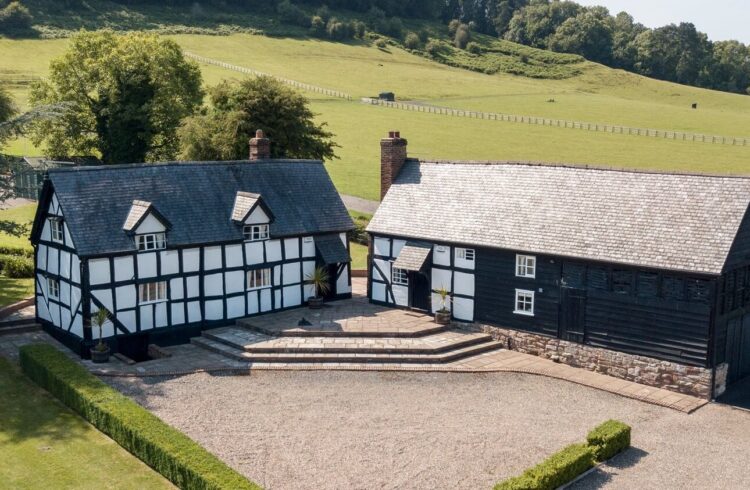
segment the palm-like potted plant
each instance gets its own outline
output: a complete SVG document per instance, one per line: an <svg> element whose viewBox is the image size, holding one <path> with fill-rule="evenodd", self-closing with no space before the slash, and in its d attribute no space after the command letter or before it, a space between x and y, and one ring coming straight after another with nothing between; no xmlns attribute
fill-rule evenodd
<svg viewBox="0 0 750 490"><path fill-rule="evenodd" d="M442 325L446 325L450 323L451 319L451 313L447 306L447 305L450 300L450 293L444 285L442 287L433 291L434 293L438 294L441 300L441 308L435 312L435 323Z"/></svg>
<svg viewBox="0 0 750 490"><path fill-rule="evenodd" d="M105 363L109 361L110 350L109 346L102 341L103 328L104 324L110 319L110 313L107 309L102 307L92 316L91 320L92 324L91 328L97 327L99 332L99 339L97 344L91 348L91 358L94 363Z"/></svg>
<svg viewBox="0 0 750 490"><path fill-rule="evenodd" d="M330 278L327 268L319 266L305 276L306 282L314 287L314 296L308 298L308 305L313 309L317 309L322 308L323 298L331 289L329 280Z"/></svg>

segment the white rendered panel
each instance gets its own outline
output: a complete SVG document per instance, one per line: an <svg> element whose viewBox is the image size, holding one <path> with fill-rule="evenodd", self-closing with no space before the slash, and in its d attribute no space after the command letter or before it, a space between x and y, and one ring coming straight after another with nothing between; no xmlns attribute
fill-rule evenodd
<svg viewBox="0 0 750 490"><path fill-rule="evenodd" d="M242 245L238 244L233 245L229 245L225 246L225 250L226 268L243 267L243 256Z"/></svg>
<svg viewBox="0 0 750 490"><path fill-rule="evenodd" d="M433 313L443 308L442 300L440 296L435 293L431 293L431 310ZM450 310L452 309L452 306L450 297L447 297L444 305L445 309Z"/></svg>
<svg viewBox="0 0 750 490"><path fill-rule="evenodd" d="M264 262L264 242L248 242L244 244L245 248L246 258L247 265L259 264Z"/></svg>
<svg viewBox="0 0 750 490"><path fill-rule="evenodd" d="M299 238L284 239L284 245L285 259L288 260L296 259L300 257L299 242Z"/></svg>
<svg viewBox="0 0 750 490"><path fill-rule="evenodd" d="M206 320L219 320L223 319L223 300L210 300L205 302L205 310Z"/></svg>
<svg viewBox="0 0 750 490"><path fill-rule="evenodd" d="M75 246L72 239L72 235L71 235L68 227L66 222L63 222L63 224L64 244L69 247L75 250Z"/></svg>
<svg viewBox="0 0 750 490"><path fill-rule="evenodd" d="M455 272L454 281L454 293L459 294L470 296L474 296L475 288L474 274L469 274L461 272Z"/></svg>
<svg viewBox="0 0 750 490"><path fill-rule="evenodd" d="M150 253L142 253L137 255L137 262L138 278L149 278L153 277L158 276L156 255L155 251Z"/></svg>
<svg viewBox="0 0 750 490"><path fill-rule="evenodd" d="M60 261L59 270L60 270L59 274L64 278L70 278L71 264L71 260L70 253L65 251L60 251Z"/></svg>
<svg viewBox="0 0 750 490"><path fill-rule="evenodd" d="M108 319L103 325L102 330L102 337L105 338L113 336L115 332L114 324ZM99 308L92 302L90 306L90 310L92 317L95 315ZM93 334L97 339L99 334L99 333L97 328L95 326Z"/></svg>
<svg viewBox="0 0 750 490"><path fill-rule="evenodd" d="M468 322L473 321L474 317L473 315L474 309L474 300L465 298L454 298L453 303L453 314L455 318Z"/></svg>
<svg viewBox="0 0 750 490"><path fill-rule="evenodd" d="M117 318L120 323L131 332L136 332L137 328L136 319L136 310L129 310L131 311L119 312L117 314Z"/></svg>
<svg viewBox="0 0 750 490"><path fill-rule="evenodd" d="M204 270L213 270L222 268L222 250L221 246L205 247L204 250Z"/></svg>
<svg viewBox="0 0 750 490"><path fill-rule="evenodd" d="M72 285L70 293L71 309L76 310L80 309L81 297L81 289Z"/></svg>
<svg viewBox="0 0 750 490"><path fill-rule="evenodd" d="M301 296L301 286L296 285L294 286L287 286L283 288L283 307L291 307L300 305L302 301Z"/></svg>
<svg viewBox="0 0 750 490"><path fill-rule="evenodd" d="M153 214L149 212L143 219L139 226L135 230L135 234L156 233L160 233L166 231L165 227Z"/></svg>
<svg viewBox="0 0 750 490"><path fill-rule="evenodd" d="M380 259L374 259L373 263L379 268L377 269L373 268L373 278L379 280L390 283L391 277L391 263L387 261Z"/></svg>
<svg viewBox="0 0 750 490"><path fill-rule="evenodd" d="M110 312L114 311L113 304L112 291L108 288L109 289L91 290L91 295L104 305L103 306Z"/></svg>
<svg viewBox="0 0 750 490"><path fill-rule="evenodd" d="M271 289L264 289L260 291L260 307L262 312L270 311L272 308Z"/></svg>
<svg viewBox="0 0 750 490"><path fill-rule="evenodd" d="M282 290L280 289L278 290L274 290L274 304L277 309L282 307Z"/></svg>
<svg viewBox="0 0 750 490"><path fill-rule="evenodd" d="M51 236L49 220L45 219L44 221L42 230L41 235L41 239L46 241L50 241L51 240Z"/></svg>
<svg viewBox="0 0 750 490"><path fill-rule="evenodd" d="M186 278L187 288L187 298L193 298L198 297L200 293L199 288L199 276L190 276Z"/></svg>
<svg viewBox="0 0 750 490"><path fill-rule="evenodd" d="M227 318L236 318L241 317L245 315L245 300L244 296L235 296L227 299Z"/></svg>
<svg viewBox="0 0 750 490"><path fill-rule="evenodd" d="M154 328L153 313L154 304L148 304L139 307L140 319L140 327L142 331L152 329Z"/></svg>
<svg viewBox="0 0 750 490"><path fill-rule="evenodd" d="M303 299L303 301L307 301L310 298L315 296L315 289L314 285L310 284L304 284Z"/></svg>
<svg viewBox="0 0 750 490"><path fill-rule="evenodd" d="M201 311L200 304L198 301L188 302L188 323L194 323L202 321L201 315Z"/></svg>
<svg viewBox="0 0 750 490"><path fill-rule="evenodd" d="M450 261L451 247L444 245L434 245L433 250L432 261L434 265L450 266Z"/></svg>
<svg viewBox="0 0 750 490"><path fill-rule="evenodd" d="M267 261L270 262L280 261L282 259L281 244L280 240L270 240L265 242L266 248L266 253Z"/></svg>
<svg viewBox="0 0 750 490"><path fill-rule="evenodd" d="M301 282L300 271L300 262L284 263L283 266L283 284L286 285L293 284Z"/></svg>
<svg viewBox="0 0 750 490"><path fill-rule="evenodd" d="M166 302L162 302L154 304L155 312L155 327L159 328L167 326L168 324L167 308L168 306Z"/></svg>
<svg viewBox="0 0 750 490"><path fill-rule="evenodd" d="M81 338L82 338L84 334L82 318L81 314L76 314L73 319L69 332Z"/></svg>
<svg viewBox="0 0 750 490"><path fill-rule="evenodd" d="M351 286L349 285L348 272L348 267L345 267L339 276L337 280L336 287L336 294L344 294L351 293Z"/></svg>
<svg viewBox="0 0 750 490"><path fill-rule="evenodd" d="M452 274L450 270L434 268L432 268L431 273L431 289L436 290L444 288L450 292L451 290L451 276Z"/></svg>
<svg viewBox="0 0 750 490"><path fill-rule="evenodd" d="M184 303L182 302L170 303L171 313L171 325L177 325L184 324L185 322Z"/></svg>
<svg viewBox="0 0 750 490"><path fill-rule="evenodd" d="M61 328L66 329L66 331L71 322L71 314L70 310L66 308L62 308L60 314L61 312Z"/></svg>
<svg viewBox="0 0 750 490"><path fill-rule="evenodd" d="M132 308L136 306L136 285L127 285L123 286L117 287L115 291L117 299L117 306L118 310L123 309Z"/></svg>
<svg viewBox="0 0 750 490"><path fill-rule="evenodd" d="M273 267L273 285L276 286L280 285L281 277L281 266L277 265Z"/></svg>
<svg viewBox="0 0 750 490"><path fill-rule="evenodd" d="M217 273L215 274L209 274L204 277L204 290L206 296L218 296L224 294L223 285L223 273ZM206 313L207 319L211 319L208 317L208 313Z"/></svg>
<svg viewBox="0 0 750 490"><path fill-rule="evenodd" d="M263 210L260 206L256 206L254 210L250 214L245 221L245 224L264 224L269 222L270 220L267 214Z"/></svg>
<svg viewBox="0 0 750 490"><path fill-rule="evenodd" d="M258 297L259 293L258 291L251 291L247 293L248 309L247 314L250 315L260 312L259 305L259 301Z"/></svg>
<svg viewBox="0 0 750 490"><path fill-rule="evenodd" d="M225 288L226 294L237 293L241 292L245 290L245 272L241 270L236 271L225 272Z"/></svg>
<svg viewBox="0 0 750 490"><path fill-rule="evenodd" d="M186 249L182 251L183 255L183 272L191 272L198 271L200 266L200 249Z"/></svg>
<svg viewBox="0 0 750 490"><path fill-rule="evenodd" d="M475 267L475 260L468 260L464 258L459 258L458 253L460 247L456 247L454 250L454 266L460 268L469 269L473 270ZM468 250L474 250L473 248Z"/></svg>
<svg viewBox="0 0 750 490"><path fill-rule="evenodd" d="M398 257L403 247L405 246L406 242L405 240L395 239L394 238L392 248L393 248L392 252L392 256L394 257Z"/></svg>
<svg viewBox="0 0 750 490"><path fill-rule="evenodd" d="M161 275L170 275L179 273L179 251L175 250L166 250L161 252L160 251L161 257L160 256L161 266Z"/></svg>
<svg viewBox="0 0 750 490"><path fill-rule="evenodd" d="M180 300L184 298L184 291L183 278L179 277L170 280L169 288L170 300Z"/></svg>
<svg viewBox="0 0 750 490"><path fill-rule="evenodd" d="M132 280L135 274L134 269L133 256L123 256L114 258L115 281L121 281Z"/></svg>
<svg viewBox="0 0 750 490"><path fill-rule="evenodd" d="M47 271L53 274L59 274L59 249L52 247L48 248ZM107 278L108 276L108 268L107 270Z"/></svg>
<svg viewBox="0 0 750 490"><path fill-rule="evenodd" d="M302 237L302 257L314 257L316 253L315 250L315 246L313 237Z"/></svg>
<svg viewBox="0 0 750 490"><path fill-rule="evenodd" d="M47 321L51 321L51 316L46 303L42 298L39 298L38 301L37 310L37 314L42 318Z"/></svg>
<svg viewBox="0 0 750 490"><path fill-rule="evenodd" d="M72 282L79 284L81 283L80 276L80 260L77 255L74 254L72 257L71 278Z"/></svg>
<svg viewBox="0 0 750 490"><path fill-rule="evenodd" d="M69 282L60 280L59 285L60 302L69 307L71 306L70 291L70 286Z"/></svg>
<svg viewBox="0 0 750 490"><path fill-rule="evenodd" d="M376 237L374 240L374 254L377 255L388 257L390 256L390 240L386 238L380 238Z"/></svg>
<svg viewBox="0 0 750 490"><path fill-rule="evenodd" d="M40 244L37 251L37 267L42 270L46 270L47 264L47 246Z"/></svg>
<svg viewBox="0 0 750 490"><path fill-rule="evenodd" d="M409 290L407 286L397 285L393 285L392 288L394 299L396 304L400 306L408 306L408 302Z"/></svg>

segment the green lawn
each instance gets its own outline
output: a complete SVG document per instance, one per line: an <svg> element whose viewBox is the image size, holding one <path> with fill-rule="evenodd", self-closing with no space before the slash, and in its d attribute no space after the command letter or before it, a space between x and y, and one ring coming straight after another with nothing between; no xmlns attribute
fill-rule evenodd
<svg viewBox="0 0 750 490"><path fill-rule="evenodd" d="M34 279L30 278L14 279L5 277L4 275L0 274L0 308L16 302L34 295Z"/></svg>
<svg viewBox="0 0 750 490"><path fill-rule="evenodd" d="M588 62L580 63L581 75L561 80L535 79L503 73L488 75L439 64L394 47L383 50L361 43L338 43L302 38L249 35L212 36L183 34L171 36L188 51L308 83L349 92L356 98L352 102L308 93L319 121L326 122L335 134L340 158L326 164L339 191L373 200L378 198L379 140L389 130L399 129L409 141L409 153L415 157L528 160L580 163L625 167L724 173L750 173L750 148L696 143L432 115L362 105L357 98L387 90L394 91L398 98L463 108L647 128L676 130L731 136L750 137L750 97L706 90L658 81ZM64 51L66 39L52 40L0 40L0 80L3 73L45 75L49 60ZM245 75L213 66L201 65L205 84L212 85L223 79L240 79ZM10 147L14 153L41 152L22 139ZM14 88L17 99L23 104L29 87ZM697 101L698 111L689 107Z"/></svg>
<svg viewBox="0 0 750 490"><path fill-rule="evenodd" d="M7 209L0 210L0 221L13 221L19 223L28 225L29 232L36 212L36 204L30 204ZM0 246L7 246L22 247L31 250L32 248L29 240L28 235L20 236L12 236L0 231Z"/></svg>
<svg viewBox="0 0 750 490"><path fill-rule="evenodd" d="M367 246L362 245L354 242L350 242L351 253L352 263L351 265L352 269L367 269L367 256L368 250Z"/></svg>
<svg viewBox="0 0 750 490"><path fill-rule="evenodd" d="M2 398L0 408L0 487L18 489L60 488L97 489L113 488L122 489L143 489L174 488L169 482L57 401L26 378L5 359L0 358L0 391Z"/></svg>

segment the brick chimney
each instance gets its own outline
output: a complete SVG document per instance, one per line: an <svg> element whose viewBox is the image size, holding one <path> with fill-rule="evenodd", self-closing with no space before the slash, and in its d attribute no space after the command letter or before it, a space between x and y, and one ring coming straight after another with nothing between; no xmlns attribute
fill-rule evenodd
<svg viewBox="0 0 750 490"><path fill-rule="evenodd" d="M270 150L270 140L264 136L264 132L260 129L258 129L254 138L251 138L249 144L249 159L250 161L265 159L270 159L271 155Z"/></svg>
<svg viewBox="0 0 750 490"><path fill-rule="evenodd" d="M387 138L381 139L381 202L400 171L406 160L407 156L407 140L400 137L400 132L396 131L390 131Z"/></svg>

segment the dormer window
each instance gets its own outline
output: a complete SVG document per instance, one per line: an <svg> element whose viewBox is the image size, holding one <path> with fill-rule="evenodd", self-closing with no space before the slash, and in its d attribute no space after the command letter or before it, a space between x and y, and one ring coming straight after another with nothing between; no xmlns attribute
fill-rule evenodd
<svg viewBox="0 0 750 490"><path fill-rule="evenodd" d="M165 233L150 233L136 236L137 247L139 251L144 251L157 250L166 248L166 240Z"/></svg>
<svg viewBox="0 0 750 490"><path fill-rule="evenodd" d="M49 221L51 238L52 242L63 243L64 239L63 223L61 219L57 218L50 218Z"/></svg>
<svg viewBox="0 0 750 490"><path fill-rule="evenodd" d="M258 224L256 225L245 225L243 229L243 235L245 241L254 241L267 240L269 237L269 224Z"/></svg>

